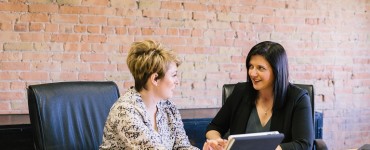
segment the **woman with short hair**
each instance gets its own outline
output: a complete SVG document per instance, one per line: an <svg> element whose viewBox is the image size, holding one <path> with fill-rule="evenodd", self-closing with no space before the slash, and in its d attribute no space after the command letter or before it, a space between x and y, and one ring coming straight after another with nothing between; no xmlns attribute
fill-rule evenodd
<svg viewBox="0 0 370 150"><path fill-rule="evenodd" d="M179 149L198 149L191 145L185 132L179 111L172 102L167 100L173 96L174 89L179 83L177 75L177 68L181 63L173 52L165 49L160 44L150 40L146 40L139 42L134 42L129 51L127 59L127 64L129 69L135 80L135 86L130 88L126 93L115 102L110 111L104 129L103 141L100 147L100 149Z"/></svg>

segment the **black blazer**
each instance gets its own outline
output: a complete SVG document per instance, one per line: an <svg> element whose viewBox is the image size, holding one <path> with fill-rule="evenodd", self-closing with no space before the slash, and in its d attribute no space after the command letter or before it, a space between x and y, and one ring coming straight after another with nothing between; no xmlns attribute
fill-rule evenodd
<svg viewBox="0 0 370 150"><path fill-rule="evenodd" d="M288 149L294 149L311 150L314 138L313 122L310 98L306 91L299 88L289 83L287 94L287 98L283 107L273 111L273 114L271 118L271 122L270 131L279 131L280 133L284 133L284 139L282 142L281 146L283 150ZM229 129L231 134L241 134L245 133L247 124L252 108L255 107L254 101L248 93L253 87L246 82L236 84L234 90L215 117L207 127L207 132L210 130L215 130L221 133L222 137Z"/></svg>

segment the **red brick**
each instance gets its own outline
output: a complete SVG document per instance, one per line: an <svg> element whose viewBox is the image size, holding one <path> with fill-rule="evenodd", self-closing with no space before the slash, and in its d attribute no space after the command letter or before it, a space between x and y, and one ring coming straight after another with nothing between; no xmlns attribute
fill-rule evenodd
<svg viewBox="0 0 370 150"><path fill-rule="evenodd" d="M77 24L79 21L79 19L77 15L65 15L53 14L55 15L51 15L51 23L73 23Z"/></svg>
<svg viewBox="0 0 370 150"><path fill-rule="evenodd" d="M226 22L235 21L235 22L239 21L239 14L235 13L217 13L217 17L218 21L228 21Z"/></svg>
<svg viewBox="0 0 370 150"><path fill-rule="evenodd" d="M19 23L14 25L14 30L20 32L28 31L28 24L23 23Z"/></svg>
<svg viewBox="0 0 370 150"><path fill-rule="evenodd" d="M11 90L10 89L10 83L8 82L0 82L0 90L5 91Z"/></svg>
<svg viewBox="0 0 370 150"><path fill-rule="evenodd" d="M49 15L45 13L26 13L28 14L24 14L20 16L20 20L23 22L49 22Z"/></svg>
<svg viewBox="0 0 370 150"><path fill-rule="evenodd" d="M108 18L108 20L107 21L109 26L127 26L132 25L134 21L132 19L126 18Z"/></svg>
<svg viewBox="0 0 370 150"><path fill-rule="evenodd" d="M45 42L44 36L46 36L42 33L20 33L20 38L22 42Z"/></svg>
<svg viewBox="0 0 370 150"><path fill-rule="evenodd" d="M217 15L216 14L216 13L199 12L193 12L192 15L194 20L216 20Z"/></svg>
<svg viewBox="0 0 370 150"><path fill-rule="evenodd" d="M21 80L39 81L42 81L49 80L48 72L44 72L35 71L31 72L21 72L19 77L20 77Z"/></svg>
<svg viewBox="0 0 370 150"><path fill-rule="evenodd" d="M38 71L61 71L61 64L56 62L57 63L47 62L34 62L36 63L31 63L31 70Z"/></svg>
<svg viewBox="0 0 370 150"><path fill-rule="evenodd" d="M62 4L69 5L77 5L81 4L81 1L83 0L56 0L56 2L60 5L64 5Z"/></svg>
<svg viewBox="0 0 370 150"><path fill-rule="evenodd" d="M173 11L175 12L168 13L168 18L172 20L172 19L179 20L188 20L192 19L193 16L191 12L185 12L177 11Z"/></svg>
<svg viewBox="0 0 370 150"><path fill-rule="evenodd" d="M6 100L22 99L24 98L23 94L24 95L22 92L0 92L0 99L1 101Z"/></svg>
<svg viewBox="0 0 370 150"><path fill-rule="evenodd" d="M29 3L52 3L53 2L53 0L27 0L27 2L29 2ZM25 0L26 1L26 0Z"/></svg>
<svg viewBox="0 0 370 150"><path fill-rule="evenodd" d="M0 79L3 80L18 80L19 78L19 73L17 72L0 72ZM0 67L2 67L2 63L0 63ZM23 67L22 70L24 69Z"/></svg>
<svg viewBox="0 0 370 150"><path fill-rule="evenodd" d="M80 35L76 34L53 34L51 37L51 41L54 42L79 42L80 40Z"/></svg>
<svg viewBox="0 0 370 150"><path fill-rule="evenodd" d="M11 23L7 23L3 22L1 23L0 24L0 31L13 31L13 24Z"/></svg>
<svg viewBox="0 0 370 150"><path fill-rule="evenodd" d="M74 81L78 80L78 73L76 72L51 72L50 75L50 79L54 81Z"/></svg>
<svg viewBox="0 0 370 150"><path fill-rule="evenodd" d="M137 11L137 9L128 9L131 8L136 8L136 6L134 7L128 7L120 8L116 8L117 12L116 13L117 16L121 16L126 17L126 16L135 17L141 17L142 15L142 11ZM126 2L125 0L124 2Z"/></svg>
<svg viewBox="0 0 370 150"><path fill-rule="evenodd" d="M82 43L76 44L78 43L66 43L65 46L65 51L71 52L75 51L90 52L91 50L91 46L90 44Z"/></svg>
<svg viewBox="0 0 370 150"><path fill-rule="evenodd" d="M23 90L27 88L25 82L21 81L12 81L10 84L10 88L13 90Z"/></svg>
<svg viewBox="0 0 370 150"><path fill-rule="evenodd" d="M89 71L90 69L89 64L85 63L77 62L62 62L62 71L65 72L71 72L78 71L76 72L83 71Z"/></svg>
<svg viewBox="0 0 370 150"><path fill-rule="evenodd" d="M50 45L47 44L43 42L41 43L34 43L34 49L37 51L50 51L51 49Z"/></svg>
<svg viewBox="0 0 370 150"><path fill-rule="evenodd" d="M166 44L177 45L184 45L186 44L186 40L184 38L178 37L165 37L162 39L162 43Z"/></svg>
<svg viewBox="0 0 370 150"><path fill-rule="evenodd" d="M185 2L183 3L185 10L190 11L207 11L207 6L203 4L195 3Z"/></svg>
<svg viewBox="0 0 370 150"><path fill-rule="evenodd" d="M116 9L112 8L102 7L90 7L88 8L88 12L89 14L100 15L115 15L116 13Z"/></svg>
<svg viewBox="0 0 370 150"><path fill-rule="evenodd" d="M275 28L271 25L253 25L253 31L258 32L272 32L274 29Z"/></svg>
<svg viewBox="0 0 370 150"><path fill-rule="evenodd" d="M115 55L117 54L112 54L119 51L119 44L92 44L92 51L93 51L97 53L105 53Z"/></svg>
<svg viewBox="0 0 370 150"><path fill-rule="evenodd" d="M26 52L28 53L23 53L22 60L25 61L29 62L30 61L42 61L47 62L45 61L50 61L51 59L52 54L43 52L38 53L32 52Z"/></svg>
<svg viewBox="0 0 370 150"><path fill-rule="evenodd" d="M81 54L81 56L80 56L82 61L85 62L106 62L107 60L107 56L104 54Z"/></svg>
<svg viewBox="0 0 370 150"><path fill-rule="evenodd" d="M111 6L111 7L120 8L133 8L137 7L136 2L135 0L123 0L125 1L119 0L110 0Z"/></svg>
<svg viewBox="0 0 370 150"><path fill-rule="evenodd" d="M21 100L17 101L13 100L11 102L11 108L14 110L27 110L28 106L29 105L25 102Z"/></svg>
<svg viewBox="0 0 370 150"><path fill-rule="evenodd" d="M112 44L110 43L119 44L117 43L122 44L130 44L134 41L134 37L132 36L122 35L118 35L120 36L108 36L106 40L108 42L106 43Z"/></svg>
<svg viewBox="0 0 370 150"><path fill-rule="evenodd" d="M5 43L4 46L4 50L14 50L29 51L34 49L34 48L32 43L24 42L19 43L19 42L17 43Z"/></svg>
<svg viewBox="0 0 370 150"><path fill-rule="evenodd" d="M29 30L32 31L43 31L45 28L44 24L40 23L30 23L30 25Z"/></svg>
<svg viewBox="0 0 370 150"><path fill-rule="evenodd" d="M114 27L110 27L104 26L103 25L102 30L101 32L105 34L114 34L115 32L115 28Z"/></svg>
<svg viewBox="0 0 370 150"><path fill-rule="evenodd" d="M91 64L91 71L117 71L117 65L113 64Z"/></svg>
<svg viewBox="0 0 370 150"><path fill-rule="evenodd" d="M80 23L85 24L98 24L103 25L107 24L107 17L103 16L80 16Z"/></svg>
<svg viewBox="0 0 370 150"><path fill-rule="evenodd" d="M0 42L11 42L18 41L20 40L19 35L19 33L15 32L1 32L1 35Z"/></svg>
<svg viewBox="0 0 370 150"><path fill-rule="evenodd" d="M109 2L109 0L83 0L82 3L82 5L95 6L108 6Z"/></svg>
<svg viewBox="0 0 370 150"><path fill-rule="evenodd" d="M59 13L64 14L88 14L88 7L78 6L71 6L65 5L63 6L64 5L60 6Z"/></svg>
<svg viewBox="0 0 370 150"><path fill-rule="evenodd" d="M107 37L104 35L89 35L85 36L82 36L82 42L93 43L105 43L107 41Z"/></svg>
<svg viewBox="0 0 370 150"><path fill-rule="evenodd" d="M13 3L6 3L2 2L1 4L0 2L0 11L4 11L19 12L27 12L28 10L28 9L27 5L23 4Z"/></svg>
<svg viewBox="0 0 370 150"><path fill-rule="evenodd" d="M22 53L20 52L15 52L12 51L8 52L1 52L0 55L0 60L3 61L20 61L22 58Z"/></svg>
<svg viewBox="0 0 370 150"><path fill-rule="evenodd" d="M96 72L92 73L79 73L78 78L80 80L86 80L91 81L89 80L94 81L101 81L105 79L104 73L101 73Z"/></svg>
<svg viewBox="0 0 370 150"><path fill-rule="evenodd" d="M152 0L143 0L138 2L139 6L139 9L154 9L159 10L161 5L161 2L160 1Z"/></svg>
<svg viewBox="0 0 370 150"><path fill-rule="evenodd" d="M143 17L147 18L145 17L152 18L167 18L167 13L163 11L159 10L145 10L147 9L143 10L143 15L142 13Z"/></svg>
<svg viewBox="0 0 370 150"><path fill-rule="evenodd" d="M182 36L188 36L188 37L192 36L192 31L195 31L191 29L180 29L179 31L179 35Z"/></svg>
<svg viewBox="0 0 370 150"><path fill-rule="evenodd" d="M75 25L74 28L74 32L79 33L83 33L87 32L87 26L79 25Z"/></svg>
<svg viewBox="0 0 370 150"><path fill-rule="evenodd" d="M90 33L101 33L101 26L87 26L87 32Z"/></svg>
<svg viewBox="0 0 370 150"><path fill-rule="evenodd" d="M78 56L77 54L73 54L69 53L69 54L64 53L62 54L55 54L52 56L52 60L57 61L61 61L66 62L70 61L71 62L76 61L78 60Z"/></svg>
<svg viewBox="0 0 370 150"><path fill-rule="evenodd" d="M161 3L161 9L177 10L183 10L183 7L181 2L164 1L163 1Z"/></svg>
<svg viewBox="0 0 370 150"><path fill-rule="evenodd" d="M116 27L115 30L116 30L116 34L121 35L122 35L127 33L127 28L125 27Z"/></svg>
<svg viewBox="0 0 370 150"><path fill-rule="evenodd" d="M48 32L57 32L59 29L58 24L45 24L45 31Z"/></svg>
<svg viewBox="0 0 370 150"><path fill-rule="evenodd" d="M33 13L34 12L43 12L54 13L58 12L58 5L52 4L30 4L29 6L28 4L29 12Z"/></svg>
<svg viewBox="0 0 370 150"><path fill-rule="evenodd" d="M184 22L183 21L173 20L162 20L160 23L160 27L172 27L179 28L184 26Z"/></svg>

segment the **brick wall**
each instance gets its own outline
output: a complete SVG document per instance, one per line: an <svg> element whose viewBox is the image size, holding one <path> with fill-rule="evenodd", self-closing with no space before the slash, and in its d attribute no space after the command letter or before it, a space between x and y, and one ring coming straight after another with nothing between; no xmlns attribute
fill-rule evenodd
<svg viewBox="0 0 370 150"><path fill-rule="evenodd" d="M134 41L146 39L155 39L177 52L184 62L180 68L181 85L177 90L174 102L181 108L221 107L221 88L223 84L245 81L246 74L244 61L249 49L258 42L269 40L280 42L288 52L292 82L314 84L315 90L316 110L324 113L324 139L331 149L340 149L355 148L370 142L370 17L370 0L327 0L317 1L303 0L299 1L295 0L276 1L272 0L212 0L208 1L198 0L171 1L167 0L143 0L139 1L125 0L0 0L0 114L9 114L28 113L27 106L26 86L34 84L63 81L86 80L111 80L116 82L122 92L134 83L125 63L128 47Z"/></svg>

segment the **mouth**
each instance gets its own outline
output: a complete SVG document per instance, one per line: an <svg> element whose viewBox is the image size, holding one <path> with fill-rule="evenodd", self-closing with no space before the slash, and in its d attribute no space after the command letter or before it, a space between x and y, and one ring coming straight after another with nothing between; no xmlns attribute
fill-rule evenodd
<svg viewBox="0 0 370 150"><path fill-rule="evenodd" d="M257 80L253 79L252 81L255 85L256 84L260 82L261 82L261 80Z"/></svg>

